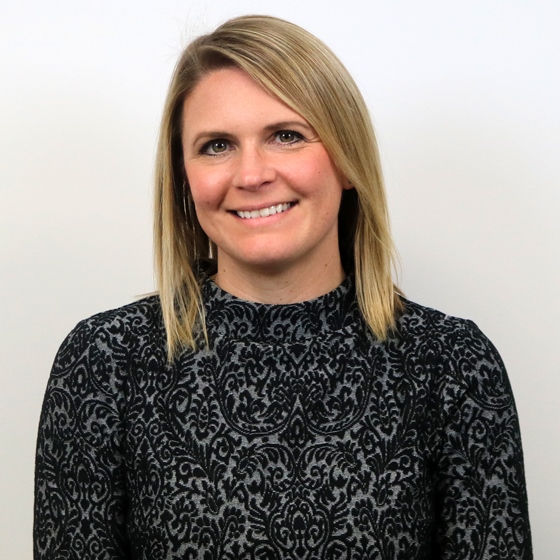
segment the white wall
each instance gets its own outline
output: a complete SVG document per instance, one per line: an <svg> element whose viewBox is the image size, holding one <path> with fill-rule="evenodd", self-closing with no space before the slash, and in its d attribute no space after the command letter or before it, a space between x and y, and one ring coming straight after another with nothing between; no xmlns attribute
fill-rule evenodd
<svg viewBox="0 0 560 560"><path fill-rule="evenodd" d="M0 317L2 366L0 400L0 557L15 560L31 558L32 489L35 436L44 388L57 346L78 320L98 311L123 304L153 288L151 268L151 175L157 125L168 80L176 55L192 33L208 30L224 19L246 13L266 13L292 20L324 39L349 67L366 96L376 123L384 161L395 235L402 259L402 285L411 299L476 321L498 346L509 369L521 418L536 559L557 558L560 496L559 396L560 228L560 5L557 1L441 0L370 0L327 3L323 0L249 0L181 2L177 0L8 2L2 1L0 24Z"/></svg>

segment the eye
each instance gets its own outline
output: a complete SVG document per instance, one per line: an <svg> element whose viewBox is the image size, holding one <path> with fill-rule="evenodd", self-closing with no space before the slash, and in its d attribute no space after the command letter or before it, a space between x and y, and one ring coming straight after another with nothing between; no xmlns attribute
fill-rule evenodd
<svg viewBox="0 0 560 560"><path fill-rule="evenodd" d="M200 152L201 154L212 155L210 156L218 155L227 151L229 146L228 141L223 139L216 139L206 143L201 147Z"/></svg>
<svg viewBox="0 0 560 560"><path fill-rule="evenodd" d="M275 133L275 137L278 142L282 144L292 144L298 142L303 139L302 135L294 131L290 130L283 130Z"/></svg>

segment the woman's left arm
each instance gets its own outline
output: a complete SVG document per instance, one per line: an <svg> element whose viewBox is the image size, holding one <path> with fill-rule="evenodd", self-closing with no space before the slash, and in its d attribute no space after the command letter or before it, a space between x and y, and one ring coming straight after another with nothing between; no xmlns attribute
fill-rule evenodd
<svg viewBox="0 0 560 560"><path fill-rule="evenodd" d="M437 545L439 552L438 558L530 560L532 556L531 539L520 432L517 413L511 387L502 361L496 349L473 322L467 321L459 332L451 358L451 374L453 381L448 384L443 396L443 442L438 471L436 502L438 521Z"/></svg>

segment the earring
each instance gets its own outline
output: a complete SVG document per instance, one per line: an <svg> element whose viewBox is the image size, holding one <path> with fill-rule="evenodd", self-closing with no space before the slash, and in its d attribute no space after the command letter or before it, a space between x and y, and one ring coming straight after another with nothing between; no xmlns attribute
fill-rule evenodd
<svg viewBox="0 0 560 560"><path fill-rule="evenodd" d="M187 185L185 180L183 180L182 189L182 198L184 214L185 218L188 218L187 203L187 198L186 193L187 189Z"/></svg>

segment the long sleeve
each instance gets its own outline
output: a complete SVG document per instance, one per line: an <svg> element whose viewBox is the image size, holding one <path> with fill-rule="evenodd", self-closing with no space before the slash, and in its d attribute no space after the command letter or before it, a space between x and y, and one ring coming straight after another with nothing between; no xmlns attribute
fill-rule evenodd
<svg viewBox="0 0 560 560"><path fill-rule="evenodd" d="M34 560L89 559L120 560L128 558L125 530L126 507L124 461L122 452L123 426L121 415L122 401L119 397L120 386L102 336L96 336L93 320L79 324L67 338L58 352L48 384L41 416L38 438L35 481Z"/></svg>
<svg viewBox="0 0 560 560"><path fill-rule="evenodd" d="M442 453L440 457L436 490L436 506L438 514L438 558L447 560L456 559L528 560L532 558L532 551L519 424L512 392L502 361L495 348L472 322L466 322L463 335L458 338L451 360L453 381L444 395L443 436Z"/></svg>

